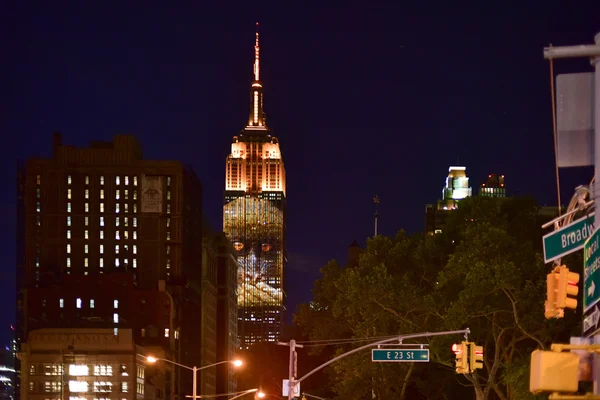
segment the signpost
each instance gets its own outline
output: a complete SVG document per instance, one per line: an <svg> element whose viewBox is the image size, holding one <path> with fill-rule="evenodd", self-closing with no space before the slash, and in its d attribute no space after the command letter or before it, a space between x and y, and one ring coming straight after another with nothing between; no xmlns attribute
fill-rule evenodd
<svg viewBox="0 0 600 400"><path fill-rule="evenodd" d="M429 349L372 349L372 362L430 362L429 353Z"/></svg>
<svg viewBox="0 0 600 400"><path fill-rule="evenodd" d="M594 231L594 214L593 212L579 219L566 226L547 234L543 238L544 258L546 264L566 255L574 252L584 247L584 244Z"/></svg>

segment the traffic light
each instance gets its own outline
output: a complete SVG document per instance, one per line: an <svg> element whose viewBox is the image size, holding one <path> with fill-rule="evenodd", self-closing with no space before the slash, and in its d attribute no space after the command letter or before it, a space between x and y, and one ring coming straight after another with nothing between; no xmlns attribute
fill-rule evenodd
<svg viewBox="0 0 600 400"><path fill-rule="evenodd" d="M564 265L556 268L558 277L557 294L556 307L562 309L566 308L575 309L577 308L577 299L573 297L578 295L579 290L578 286L579 278L580 278L579 274L572 272Z"/></svg>
<svg viewBox="0 0 600 400"><path fill-rule="evenodd" d="M559 274L554 270L547 275L547 296L545 304L545 312L544 314L546 319L556 318L560 318L564 317L564 313L563 309L557 306L558 289L559 279Z"/></svg>
<svg viewBox="0 0 600 400"><path fill-rule="evenodd" d="M482 346L478 346L473 342L469 342L469 369L472 374L477 369L483 369L483 357L484 351Z"/></svg>
<svg viewBox="0 0 600 400"><path fill-rule="evenodd" d="M465 374L469 373L468 356L468 344L465 340L459 344L452 344L452 351L454 352L456 359L456 373Z"/></svg>

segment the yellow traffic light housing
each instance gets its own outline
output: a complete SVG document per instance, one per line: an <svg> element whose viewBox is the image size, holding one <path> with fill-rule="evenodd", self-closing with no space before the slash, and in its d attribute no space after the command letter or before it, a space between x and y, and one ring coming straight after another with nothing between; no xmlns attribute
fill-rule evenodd
<svg viewBox="0 0 600 400"><path fill-rule="evenodd" d="M456 360L455 367L456 365L456 373L461 374L465 374L469 373L468 354L468 342L464 341L459 344L452 344L452 350L455 354Z"/></svg>
<svg viewBox="0 0 600 400"><path fill-rule="evenodd" d="M557 308L557 297L558 291L559 275L554 270L547 275L547 296L545 304L545 312L544 314L546 319L556 318L560 318L564 317L564 310Z"/></svg>
<svg viewBox="0 0 600 400"><path fill-rule="evenodd" d="M558 277L557 294L556 307L562 309L567 308L576 309L578 304L577 299L572 297L577 296L579 291L578 284L580 278L579 274L572 272L564 265L556 268Z"/></svg>
<svg viewBox="0 0 600 400"><path fill-rule="evenodd" d="M469 369L472 374L477 369L483 369L483 357L484 353L483 346L477 346L475 343L471 342L469 344Z"/></svg>

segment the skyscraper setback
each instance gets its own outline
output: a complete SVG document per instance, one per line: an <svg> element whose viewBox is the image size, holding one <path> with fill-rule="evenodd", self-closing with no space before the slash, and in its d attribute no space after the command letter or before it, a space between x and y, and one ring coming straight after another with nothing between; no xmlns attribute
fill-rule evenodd
<svg viewBox="0 0 600 400"><path fill-rule="evenodd" d="M238 264L238 334L240 341L240 348L245 349L257 342L276 342L280 336L284 308L283 301L283 274L286 262L285 249L285 221L286 187L285 171L278 140L267 127L263 104L263 88L260 78L260 58L259 35L257 31L255 40L254 77L251 87L251 107L247 125L232 141L231 152L226 161L226 180L223 213L223 230L233 245Z"/></svg>

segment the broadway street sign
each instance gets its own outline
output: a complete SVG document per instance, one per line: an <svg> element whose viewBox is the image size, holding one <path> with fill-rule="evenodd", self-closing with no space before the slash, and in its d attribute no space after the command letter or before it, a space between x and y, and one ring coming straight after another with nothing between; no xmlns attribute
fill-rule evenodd
<svg viewBox="0 0 600 400"><path fill-rule="evenodd" d="M372 361L375 362L429 362L429 349L372 349Z"/></svg>
<svg viewBox="0 0 600 400"><path fill-rule="evenodd" d="M580 249L584 246L585 241L591 236L594 231L594 214L593 212L575 221L570 224L548 234L543 237L544 259L546 263L548 263Z"/></svg>

